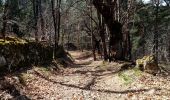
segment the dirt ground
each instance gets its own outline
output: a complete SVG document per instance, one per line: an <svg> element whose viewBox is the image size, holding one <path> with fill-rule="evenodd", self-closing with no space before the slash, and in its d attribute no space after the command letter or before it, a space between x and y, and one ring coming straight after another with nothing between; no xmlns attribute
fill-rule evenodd
<svg viewBox="0 0 170 100"><path fill-rule="evenodd" d="M110 63L99 60L100 61L94 61L89 52L84 52L74 51L70 52L70 53L75 60L74 64L62 69L63 70L57 71L52 69L41 67L35 67L31 69L24 72L12 75L8 75L4 77L0 78L0 98L3 100L9 99L13 100L30 100L28 99L35 100L170 100L170 75L159 76L161 75L155 76L151 75L140 71L135 69L131 69L123 71L120 70L122 62L114 62Z"/></svg>

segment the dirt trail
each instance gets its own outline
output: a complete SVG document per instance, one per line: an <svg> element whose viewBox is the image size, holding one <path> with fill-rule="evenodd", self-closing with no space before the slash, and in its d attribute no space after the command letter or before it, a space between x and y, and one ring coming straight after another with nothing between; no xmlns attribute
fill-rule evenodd
<svg viewBox="0 0 170 100"><path fill-rule="evenodd" d="M170 83L169 85L170 80L169 76L165 78L161 77L154 76L154 77L145 73L145 77L141 72L138 77L131 75L135 72L133 70L129 70L122 73L118 71L120 70L121 63L109 63L101 61L93 61L93 59L90 55L90 53L84 52L86 53L78 52L70 52L73 57L76 58L74 66L70 66L59 73L54 71L50 71L44 68L38 68L36 67L22 74L22 79L26 79L23 83L17 76L9 77L4 77L8 80L14 80L23 84L21 85L16 85L16 86L22 95L14 98L19 98L26 99L31 98L29 99L40 100L95 100L125 100L125 99L129 100L133 100L154 99L152 100L159 99L170 99ZM7 98L12 98L14 97L6 92L0 93L0 97L5 97L4 95L8 94ZM129 75L128 77L124 75ZM23 98L26 96L27 98ZM135 74L136 75L139 73Z"/></svg>

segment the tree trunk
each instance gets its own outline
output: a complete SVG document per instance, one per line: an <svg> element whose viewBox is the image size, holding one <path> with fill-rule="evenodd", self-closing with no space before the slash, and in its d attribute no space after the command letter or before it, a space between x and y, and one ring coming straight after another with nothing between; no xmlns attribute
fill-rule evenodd
<svg viewBox="0 0 170 100"><path fill-rule="evenodd" d="M56 19L55 12L54 8L55 10L54 5L55 7L54 3L55 4L54 0L51 0L51 3L52 7L51 5L52 9L52 14L53 18L54 32L55 32L54 37L54 57L56 57L56 51L58 46L57 39L57 26Z"/></svg>
<svg viewBox="0 0 170 100"><path fill-rule="evenodd" d="M102 52L103 51L104 60L107 61L108 60L108 56L106 43L105 38L105 31L103 19L100 13L98 12L99 28L99 34L101 39L102 45L102 50L103 48Z"/></svg>
<svg viewBox="0 0 170 100"><path fill-rule="evenodd" d="M94 37L95 39L93 32L93 23L92 19L91 19L91 23L90 21L91 27L91 39L92 49L94 61L96 61L96 57L95 48ZM91 18L92 18L93 18L93 16L92 13L93 15L92 6L90 6L90 7L90 14Z"/></svg>
<svg viewBox="0 0 170 100"><path fill-rule="evenodd" d="M40 39L45 40L46 36L45 28L45 24L43 16L42 12L43 14L42 9L42 0L39 0L39 4L40 16L41 25L42 37L42 38Z"/></svg>
<svg viewBox="0 0 170 100"><path fill-rule="evenodd" d="M61 0L57 0L57 43L59 43L60 37L60 26L61 14L60 10L61 6Z"/></svg>
<svg viewBox="0 0 170 100"><path fill-rule="evenodd" d="M39 16L38 3L39 3L38 0L33 0L33 5L34 19L34 24L35 36L35 40L38 41L39 40L38 37L38 14Z"/></svg>
<svg viewBox="0 0 170 100"><path fill-rule="evenodd" d="M155 24L154 28L155 26L154 39L154 55L156 62L157 66L158 64L158 22L159 18L158 20L159 7L160 1L158 0L156 0L156 11L155 20Z"/></svg>
<svg viewBox="0 0 170 100"><path fill-rule="evenodd" d="M116 0L112 1L113 0L108 0L104 2L102 1L104 0L93 0L93 3L98 12L103 16L105 24L106 24L109 30L110 34L110 38L109 45L111 51L112 49L113 53L114 51L116 55L114 55L117 59L121 59L122 55L122 53L116 53L120 51L120 49L121 45L120 45L122 41L122 25L118 22L114 20L114 9L116 2Z"/></svg>

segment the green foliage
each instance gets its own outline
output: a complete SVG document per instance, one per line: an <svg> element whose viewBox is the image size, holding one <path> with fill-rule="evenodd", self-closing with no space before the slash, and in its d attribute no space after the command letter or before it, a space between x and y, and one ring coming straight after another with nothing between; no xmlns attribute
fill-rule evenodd
<svg viewBox="0 0 170 100"><path fill-rule="evenodd" d="M138 69L140 68L135 67L134 69L133 67L134 74L135 76L139 76L142 75L142 71L140 70Z"/></svg>
<svg viewBox="0 0 170 100"><path fill-rule="evenodd" d="M23 73L23 74L18 75L19 80L22 85L26 85L27 82L26 82L29 78L28 74Z"/></svg>
<svg viewBox="0 0 170 100"><path fill-rule="evenodd" d="M132 46L132 51L133 53L142 48L139 48L145 45L149 45L151 46L153 44L146 44L146 42L153 43L153 37L155 29L155 18L156 8L152 3L146 4L142 3L137 3L137 9L135 13L132 17L132 22L130 30L131 35L132 39L131 38ZM157 29L159 34L159 40L162 40L161 38L164 37L168 37L167 34L169 33L167 33L169 29L165 27L167 27L170 26L170 10L168 6L159 6L158 19L158 25L159 29ZM161 41L159 41L160 44Z"/></svg>
<svg viewBox="0 0 170 100"><path fill-rule="evenodd" d="M50 67L42 67L35 69L39 71L42 73L44 74L42 75L49 76L50 76Z"/></svg>
<svg viewBox="0 0 170 100"><path fill-rule="evenodd" d="M123 79L125 85L129 85L130 84L134 82L132 81L134 81L142 75L142 71L141 71L137 68L136 67L134 68L129 70L123 71L119 73L118 72L118 76L122 79Z"/></svg>
<svg viewBox="0 0 170 100"><path fill-rule="evenodd" d="M138 49L139 45L139 41L141 37L137 36L138 37L133 37L132 40L132 48L133 46L132 51L132 52L136 51Z"/></svg>
<svg viewBox="0 0 170 100"><path fill-rule="evenodd" d="M125 72L121 72L117 75L124 80L124 84L127 85L132 83L133 81L133 80L129 74L128 76Z"/></svg>

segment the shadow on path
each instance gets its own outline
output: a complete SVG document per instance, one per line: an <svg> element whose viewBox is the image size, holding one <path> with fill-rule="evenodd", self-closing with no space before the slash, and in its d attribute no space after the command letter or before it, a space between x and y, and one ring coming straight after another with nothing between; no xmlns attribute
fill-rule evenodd
<svg viewBox="0 0 170 100"><path fill-rule="evenodd" d="M12 84L6 80L4 79L6 78L1 78L0 81L0 90L5 91L13 97L12 100L32 100L25 95L21 94L21 92L17 89L15 85ZM4 98L2 97L0 97L0 98Z"/></svg>
<svg viewBox="0 0 170 100"><path fill-rule="evenodd" d="M90 82L86 85L83 87L77 86L73 84L66 84L63 82L57 82L44 76L40 73L36 71L35 70L35 74L40 77L48 81L53 83L62 85L68 87L75 88L88 91L95 91L105 93L109 93L122 94L135 93L142 92L146 92L152 90L150 89L162 90L160 88L156 88L144 89L135 89L120 91L107 90L103 89L91 89L91 86L94 85L95 81L95 78L92 79L91 82Z"/></svg>

